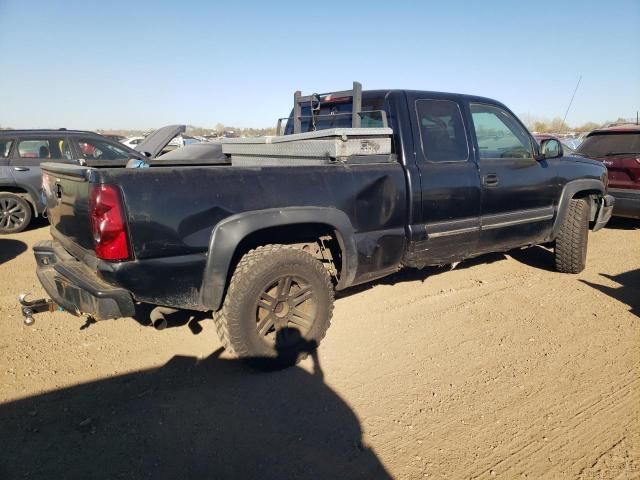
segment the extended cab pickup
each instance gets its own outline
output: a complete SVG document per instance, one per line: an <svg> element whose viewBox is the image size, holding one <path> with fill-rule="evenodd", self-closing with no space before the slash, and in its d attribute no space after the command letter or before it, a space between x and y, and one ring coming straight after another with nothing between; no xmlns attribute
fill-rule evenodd
<svg viewBox="0 0 640 480"><path fill-rule="evenodd" d="M334 292L381 277L403 268L454 263L486 253L539 244L553 244L558 271L576 273L585 267L588 231L601 229L610 217L614 199L607 194L607 172L602 163L582 157L564 157L558 140L550 139L539 146L516 116L505 105L487 98L457 94L399 90L360 91L356 83L353 91L316 95L306 104L300 100L284 127L285 134L339 127L391 127L391 155L354 157L317 164L278 164L271 159L262 166L235 166L224 158L177 163L150 161L150 168L98 167L45 163L43 186L46 193L52 240L34 246L38 277L54 303L71 312L103 319L133 316L138 302L156 306L155 320L174 308L211 312L223 344L239 357L271 357L285 353L295 360L304 354L302 345L316 344L324 337L332 315ZM25 300L28 318L37 308Z"/></svg>

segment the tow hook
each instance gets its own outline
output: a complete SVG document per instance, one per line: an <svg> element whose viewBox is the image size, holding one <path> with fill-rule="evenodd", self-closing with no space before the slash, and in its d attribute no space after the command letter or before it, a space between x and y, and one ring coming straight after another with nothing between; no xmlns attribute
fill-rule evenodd
<svg viewBox="0 0 640 480"><path fill-rule="evenodd" d="M23 317L23 321L26 326L30 326L34 324L35 320L33 317L34 314L44 312L52 312L57 310L64 311L64 309L56 304L52 299L45 299L27 300L28 293L23 293L19 295L19 301L21 305L21 312Z"/></svg>

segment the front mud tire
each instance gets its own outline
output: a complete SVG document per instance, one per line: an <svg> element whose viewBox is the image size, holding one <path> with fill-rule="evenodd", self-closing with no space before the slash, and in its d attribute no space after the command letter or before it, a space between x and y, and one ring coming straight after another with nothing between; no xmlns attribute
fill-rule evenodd
<svg viewBox="0 0 640 480"><path fill-rule="evenodd" d="M588 239L589 219L589 205L585 199L572 199L569 204L568 211L555 242L555 264L556 268L559 272L576 274L581 272L585 269L586 261Z"/></svg>

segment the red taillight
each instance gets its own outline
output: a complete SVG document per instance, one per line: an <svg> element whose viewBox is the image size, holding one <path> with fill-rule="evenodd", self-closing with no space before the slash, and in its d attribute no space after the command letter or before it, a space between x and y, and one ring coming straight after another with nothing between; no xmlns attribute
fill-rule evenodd
<svg viewBox="0 0 640 480"><path fill-rule="evenodd" d="M130 259L130 254L124 212L121 196L118 188L112 185L99 184L92 187L90 197L90 217L92 233L94 238L96 255L103 260L119 261Z"/></svg>

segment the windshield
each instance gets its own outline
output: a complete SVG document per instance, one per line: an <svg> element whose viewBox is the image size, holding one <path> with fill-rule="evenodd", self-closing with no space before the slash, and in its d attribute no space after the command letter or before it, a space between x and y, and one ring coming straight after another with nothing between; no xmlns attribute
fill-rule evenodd
<svg viewBox="0 0 640 480"><path fill-rule="evenodd" d="M599 158L618 153L640 153L640 132L608 132L593 135L586 138L577 150L577 152L593 158Z"/></svg>

